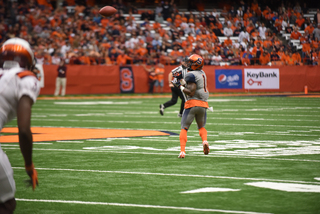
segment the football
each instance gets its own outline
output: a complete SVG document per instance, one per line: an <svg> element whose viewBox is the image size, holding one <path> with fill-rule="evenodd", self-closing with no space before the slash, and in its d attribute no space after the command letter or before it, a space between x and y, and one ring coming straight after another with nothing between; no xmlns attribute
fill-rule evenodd
<svg viewBox="0 0 320 214"><path fill-rule="evenodd" d="M118 10L111 6L106 6L102 8L101 8L99 12L99 14L105 17L111 16L112 15L116 13L117 11Z"/></svg>

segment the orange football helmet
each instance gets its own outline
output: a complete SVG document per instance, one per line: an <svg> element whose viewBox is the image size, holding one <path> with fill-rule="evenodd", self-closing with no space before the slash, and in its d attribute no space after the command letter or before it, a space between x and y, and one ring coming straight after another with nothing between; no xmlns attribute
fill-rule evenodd
<svg viewBox="0 0 320 214"><path fill-rule="evenodd" d="M204 67L204 62L203 58L200 55L195 54L191 55L188 59L187 63L188 67L188 70L192 70L190 71L197 70L202 70L203 65Z"/></svg>
<svg viewBox="0 0 320 214"><path fill-rule="evenodd" d="M1 46L0 51L0 68L7 69L9 69L13 67L19 67L24 68L30 70L32 70L35 64L35 59L34 54L29 43L26 41L22 39L18 38L13 38L8 40Z"/></svg>

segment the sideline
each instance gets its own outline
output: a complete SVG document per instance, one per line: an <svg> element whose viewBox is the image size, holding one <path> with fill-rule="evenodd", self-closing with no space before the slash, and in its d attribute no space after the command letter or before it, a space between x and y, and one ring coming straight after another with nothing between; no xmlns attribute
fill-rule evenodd
<svg viewBox="0 0 320 214"><path fill-rule="evenodd" d="M154 98L171 98L171 94L159 94L151 95L145 94L147 95L139 94L136 95L134 94L130 95L100 95L102 96L96 95L79 95L81 96L75 95L76 96L69 95L62 97L55 97L51 96L41 95L38 98L38 100L58 100L79 99L133 99ZM260 97L267 96L277 96L299 97L309 98L307 97L314 98L320 98L320 94L318 93L312 93L308 94L300 93L233 93L228 94L224 93L220 93L218 94L209 94L209 97L242 97L240 96L247 97L256 96Z"/></svg>

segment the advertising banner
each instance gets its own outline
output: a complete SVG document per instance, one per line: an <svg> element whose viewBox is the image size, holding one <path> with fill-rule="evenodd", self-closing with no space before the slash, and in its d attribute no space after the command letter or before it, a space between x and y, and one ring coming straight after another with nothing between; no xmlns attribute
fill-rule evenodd
<svg viewBox="0 0 320 214"><path fill-rule="evenodd" d="M215 79L216 89L241 89L243 88L242 81L242 70L240 69L216 69L215 72Z"/></svg>
<svg viewBox="0 0 320 214"><path fill-rule="evenodd" d="M133 72L131 66L120 66L119 71L120 69L120 89L121 93L134 93L134 77Z"/></svg>
<svg viewBox="0 0 320 214"><path fill-rule="evenodd" d="M266 69L262 68L248 69L244 68L244 74L245 78L244 79L245 85L245 89L279 89L280 77L279 70L278 68Z"/></svg>

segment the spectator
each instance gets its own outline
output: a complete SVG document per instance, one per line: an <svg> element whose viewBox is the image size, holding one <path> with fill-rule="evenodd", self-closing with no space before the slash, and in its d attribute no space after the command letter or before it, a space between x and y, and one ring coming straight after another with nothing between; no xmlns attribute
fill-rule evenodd
<svg viewBox="0 0 320 214"><path fill-rule="evenodd" d="M130 61L133 59L126 54L125 53L124 51L121 51L119 55L117 57L116 61L117 65L123 66L121 65L131 64L127 62L129 60Z"/></svg>
<svg viewBox="0 0 320 214"><path fill-rule="evenodd" d="M158 92L163 93L164 81L164 65L160 63L158 63L155 69L156 76L157 78L155 84L157 94ZM159 89L160 87L160 91Z"/></svg>
<svg viewBox="0 0 320 214"><path fill-rule="evenodd" d="M261 43L258 42L254 48L253 48L251 52L253 57L255 60L255 62L259 62L258 61L263 51L263 48L261 47Z"/></svg>
<svg viewBox="0 0 320 214"><path fill-rule="evenodd" d="M161 2L159 0L159 2L155 9L155 14L163 13L162 12L163 10Z"/></svg>
<svg viewBox="0 0 320 214"><path fill-rule="evenodd" d="M166 0L162 5L162 13L164 20L168 20L166 19L169 18L171 13L171 9L173 4L173 0L171 0L170 5L169 2L170 1Z"/></svg>
<svg viewBox="0 0 320 214"><path fill-rule="evenodd" d="M220 62L224 61L223 60L221 56L220 56L218 52L214 52L214 54L211 59L211 65L220 65Z"/></svg>
<svg viewBox="0 0 320 214"><path fill-rule="evenodd" d="M224 44L228 47L233 44L233 42L230 38L230 35L229 37L228 35L226 40L224 40Z"/></svg>
<svg viewBox="0 0 320 214"><path fill-rule="evenodd" d="M320 40L320 22L318 25L317 23L317 28L314 29L313 33L315 38L319 38L317 39Z"/></svg>
<svg viewBox="0 0 320 214"><path fill-rule="evenodd" d="M61 60L61 61L58 68L57 69L58 74L56 80L56 84L55 89L54 96L58 96L60 93L60 88L61 90L61 96L65 96L66 91L67 77L66 79L67 68L64 60Z"/></svg>
<svg viewBox="0 0 320 214"><path fill-rule="evenodd" d="M298 51L295 51L293 54L293 56L296 62L296 65L302 65L301 55L300 55Z"/></svg>
<svg viewBox="0 0 320 214"><path fill-rule="evenodd" d="M304 26L305 20L300 14L299 16L296 20L295 22L300 29L303 30L304 30Z"/></svg>
<svg viewBox="0 0 320 214"><path fill-rule="evenodd" d="M231 24L228 24L227 27L225 27L223 31L225 36L229 37L233 35L233 30L231 28Z"/></svg>
<svg viewBox="0 0 320 214"><path fill-rule="evenodd" d="M261 65L269 65L267 64L271 61L270 56L270 55L265 49L259 59Z"/></svg>
<svg viewBox="0 0 320 214"><path fill-rule="evenodd" d="M150 62L151 66L150 68L147 68L145 64L142 64L143 68L148 72L148 82L149 88L148 93L153 94L155 82L156 82L157 76L155 72L154 62Z"/></svg>
<svg viewBox="0 0 320 214"><path fill-rule="evenodd" d="M239 35L239 41L243 42L244 40L244 39L248 42L250 40L250 36L246 29L244 29Z"/></svg>
<svg viewBox="0 0 320 214"><path fill-rule="evenodd" d="M247 53L241 60L242 65L245 65L246 66L250 65L250 61L249 56Z"/></svg>
<svg viewBox="0 0 320 214"><path fill-rule="evenodd" d="M301 34L298 30L298 27L294 27L294 29L290 36L291 39L299 40L302 35Z"/></svg>
<svg viewBox="0 0 320 214"><path fill-rule="evenodd" d="M314 15L314 19L313 19L316 24L320 24L320 9L317 9L317 13Z"/></svg>
<svg viewBox="0 0 320 214"><path fill-rule="evenodd" d="M267 28L266 28L264 23L261 23L261 26L259 26L259 34L262 39L266 39L266 34Z"/></svg>
<svg viewBox="0 0 320 214"><path fill-rule="evenodd" d="M278 54L277 53L275 48L273 48L273 49L270 56L271 58L271 62L276 62L280 61L280 58Z"/></svg>
<svg viewBox="0 0 320 214"><path fill-rule="evenodd" d="M55 65L59 65L61 60L61 58L59 57L57 52L53 54L55 55L52 57L51 64Z"/></svg>
<svg viewBox="0 0 320 214"><path fill-rule="evenodd" d="M296 60L291 51L290 50L288 57L286 59L286 65L296 65L297 61L296 63Z"/></svg>
<svg viewBox="0 0 320 214"><path fill-rule="evenodd" d="M238 24L236 28L233 32L233 36L235 37L239 37L240 34L242 30L241 29L241 24Z"/></svg>
<svg viewBox="0 0 320 214"><path fill-rule="evenodd" d="M161 24L164 22L164 19L161 12L157 13L156 13L155 17L155 21Z"/></svg>

